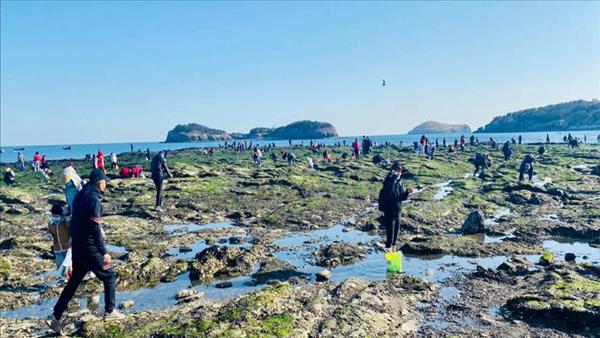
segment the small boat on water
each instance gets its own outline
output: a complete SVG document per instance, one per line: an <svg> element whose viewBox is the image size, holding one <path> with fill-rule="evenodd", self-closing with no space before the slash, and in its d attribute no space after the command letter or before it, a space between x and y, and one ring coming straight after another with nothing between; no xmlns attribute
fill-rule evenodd
<svg viewBox="0 0 600 338"><path fill-rule="evenodd" d="M63 150L71 150L71 146L65 146L64 145Z"/></svg>
<svg viewBox="0 0 600 338"><path fill-rule="evenodd" d="M23 151L26 149L23 147L19 148L13 148L14 151Z"/></svg>

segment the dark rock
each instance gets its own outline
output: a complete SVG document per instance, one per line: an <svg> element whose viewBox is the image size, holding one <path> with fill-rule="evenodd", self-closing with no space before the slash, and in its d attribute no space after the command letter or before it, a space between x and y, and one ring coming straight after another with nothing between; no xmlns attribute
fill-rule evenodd
<svg viewBox="0 0 600 338"><path fill-rule="evenodd" d="M514 204L521 205L527 204L529 201L529 199L523 195L522 194L513 192L514 193L509 194L508 199L508 201Z"/></svg>
<svg viewBox="0 0 600 338"><path fill-rule="evenodd" d="M575 261L576 259L576 255L573 253L566 253L565 256L565 261Z"/></svg>
<svg viewBox="0 0 600 338"><path fill-rule="evenodd" d="M17 247L17 242L15 238L9 238L1 242L0 243L0 250L11 250Z"/></svg>
<svg viewBox="0 0 600 338"><path fill-rule="evenodd" d="M542 203L542 201L538 195L534 194L532 194L528 202L531 204L536 205L541 205Z"/></svg>
<svg viewBox="0 0 600 338"><path fill-rule="evenodd" d="M319 281L325 281L329 280L332 276L332 272L326 269L324 269L316 274L316 280Z"/></svg>
<svg viewBox="0 0 600 338"><path fill-rule="evenodd" d="M241 244L245 242L245 239L243 237L237 236L233 236L228 239L230 245L231 244Z"/></svg>
<svg viewBox="0 0 600 338"><path fill-rule="evenodd" d="M179 252L191 252L192 250L193 249L186 245L181 245L179 248Z"/></svg>
<svg viewBox="0 0 600 338"><path fill-rule="evenodd" d="M593 240L589 242L589 246L597 248L600 248L600 237L598 237Z"/></svg>
<svg viewBox="0 0 600 338"><path fill-rule="evenodd" d="M223 282L215 284L216 289L217 288L221 288L221 289L225 288L229 288L233 286L233 284L231 282L227 281L225 282Z"/></svg>
<svg viewBox="0 0 600 338"><path fill-rule="evenodd" d="M507 272L512 273L516 272L516 268L512 263L508 262L503 262L502 264L498 266L497 270L502 270Z"/></svg>
<svg viewBox="0 0 600 338"><path fill-rule="evenodd" d="M334 267L343 264L348 264L366 258L366 253L365 249L355 244L351 243L340 242L324 246L319 249L316 254L317 257L316 264L322 266Z"/></svg>
<svg viewBox="0 0 600 338"><path fill-rule="evenodd" d="M310 274L302 273L297 271L295 266L289 263L273 258L269 258L262 262L258 271L252 276L257 285L260 284L265 284L273 280L282 281L286 281L295 278L302 280L310 279Z"/></svg>
<svg viewBox="0 0 600 338"><path fill-rule="evenodd" d="M468 234L483 233L485 230L484 221L484 217L482 211L477 210L470 213L467 218L462 225L461 230L463 234Z"/></svg>
<svg viewBox="0 0 600 338"><path fill-rule="evenodd" d="M445 251L439 247L438 247L431 243L427 242L410 242L405 244L400 248L402 253L406 254L419 255L427 256L434 255L440 255L445 253Z"/></svg>

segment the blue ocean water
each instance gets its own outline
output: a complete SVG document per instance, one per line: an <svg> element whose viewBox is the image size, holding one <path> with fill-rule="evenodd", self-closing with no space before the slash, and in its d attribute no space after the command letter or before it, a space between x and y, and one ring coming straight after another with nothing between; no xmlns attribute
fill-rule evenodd
<svg viewBox="0 0 600 338"><path fill-rule="evenodd" d="M27 161L31 161L34 153L37 151L47 156L49 160L70 159L82 159L87 154L94 154L101 149L107 155L112 152L118 154L131 151L130 144L134 145L134 151L145 151L149 149L153 152L161 150L172 150L192 148L218 147L224 141L207 141L203 142L171 143L148 142L89 144L57 145L1 146L0 162L5 163L16 162L18 151L23 152ZM570 134L583 140L585 134L588 143L596 143L600 130L590 131L536 132L512 133L488 133L474 134L481 142L488 141L490 137L499 143L515 138L520 134L523 138L523 142L530 143L545 142L546 134L550 136L551 142L562 142L563 136ZM408 146L419 139L420 135L379 135L375 136L367 135L377 143L389 142L396 145L403 141L404 146ZM444 137L449 144L456 139L460 139L461 133L452 134L427 134L428 138L432 141L439 139L440 145ZM345 141L348 145L357 137L361 139L363 135L355 136L340 137L317 140L317 142L328 144ZM263 145L269 143L274 143L278 146L288 146L288 140L245 140L254 144ZM311 140L294 140L292 144L308 144ZM70 151L62 148L67 146L71 146ZM472 133L468 133L464 135L469 138ZM14 150L23 148L24 150Z"/></svg>

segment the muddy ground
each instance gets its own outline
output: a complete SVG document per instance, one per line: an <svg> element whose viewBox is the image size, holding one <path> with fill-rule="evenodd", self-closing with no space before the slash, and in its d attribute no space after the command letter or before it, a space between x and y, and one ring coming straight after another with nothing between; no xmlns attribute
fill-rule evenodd
<svg viewBox="0 0 600 338"><path fill-rule="evenodd" d="M154 212L154 187L151 179L110 179L104 201L104 230L118 276L117 300L130 315L124 322L106 324L100 320L102 311L92 306L71 306L67 333L78 336L150 336L161 337L198 336L275 336L279 337L378 336L528 336L551 337L600 335L600 178L594 168L600 164L600 146L588 145L572 151L564 145L547 145L544 157L537 156L538 145L515 146L512 160L504 161L500 151L481 145L453 154L438 152L433 160L394 146L374 150L387 158L400 160L405 167L404 184L417 190L403 206L399 244L404 254L404 274L387 274L381 246L385 235L376 206L377 195L388 169L372 164L371 156L327 165L305 148L292 149L300 163L272 162L266 150L262 168L253 165L249 152L237 153L220 150L210 157L200 149L178 150L167 159L175 177L166 181L165 212ZM65 203L58 176L49 180L37 173L17 173L17 184L0 188L1 238L0 332L5 336L43 336L50 333L41 319L49 314L62 286L55 274L51 242L46 235L49 203ZM485 179L471 177L474 168L468 161L477 151L491 154L494 164ZM519 162L527 152L536 155L534 182L517 182ZM463 235L460 228L471 212L479 210L486 230L475 235ZM78 290L78 300L102 292L101 283L90 278ZM143 154L132 153L119 156L121 164L141 164L149 170ZM555 253L551 264L538 265L538 258L547 251ZM325 268L332 272L330 281L317 282L316 274ZM89 173L91 162L74 161L79 173ZM316 170L306 168L306 156L314 156ZM50 167L59 174L65 161L55 161ZM565 262L565 252L574 249L575 261ZM333 148L335 158L350 148Z"/></svg>

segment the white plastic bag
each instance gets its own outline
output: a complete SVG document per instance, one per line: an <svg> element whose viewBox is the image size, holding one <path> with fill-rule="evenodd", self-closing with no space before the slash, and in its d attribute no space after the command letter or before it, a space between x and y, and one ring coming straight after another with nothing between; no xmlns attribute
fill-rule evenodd
<svg viewBox="0 0 600 338"><path fill-rule="evenodd" d="M67 272L69 267L72 266L72 259L71 248L69 248L66 255L64 260L58 270L58 272L59 276L65 279L69 279L67 277Z"/></svg>

